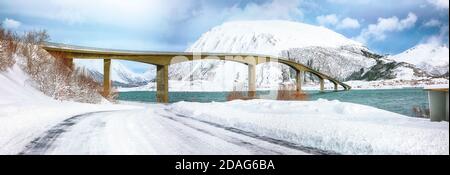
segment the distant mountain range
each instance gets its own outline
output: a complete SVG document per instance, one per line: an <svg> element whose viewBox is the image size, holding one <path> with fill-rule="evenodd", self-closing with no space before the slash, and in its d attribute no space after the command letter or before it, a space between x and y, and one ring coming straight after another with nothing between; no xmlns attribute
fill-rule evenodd
<svg viewBox="0 0 450 175"><path fill-rule="evenodd" d="M296 22L271 20L267 21L243 21L229 22L213 28L204 34L185 51L192 52L248 53L253 54L260 54L284 57L311 67L343 81L356 80L372 81L377 80L400 79L409 80L436 77L448 77L449 66L448 61L449 56L448 47L430 44L421 44L397 55L386 56L375 53L362 44L324 27L317 26ZM186 62L170 66L169 75L171 80L182 81L199 80L203 82L208 82L212 85L222 87L226 90L231 90L240 84L245 84L247 77L247 67L238 63L211 60L207 61ZM275 63L268 63L257 67L257 88L265 88L276 87L281 83L294 81L294 71L283 65ZM112 78L117 86L131 87L143 85L149 83L154 84L155 68L153 67L143 74L136 74L129 70L118 62L113 63ZM101 81L102 63L99 64L78 64L90 70L91 74Z"/></svg>
<svg viewBox="0 0 450 175"><path fill-rule="evenodd" d="M150 82L155 79L156 69L150 69L143 73L136 73L131 70L124 65L119 61L113 60L111 67L111 78L114 86L125 87L134 87L146 85ZM97 81L103 83L103 60L87 60L75 59L75 63L76 67L84 69L91 76Z"/></svg>

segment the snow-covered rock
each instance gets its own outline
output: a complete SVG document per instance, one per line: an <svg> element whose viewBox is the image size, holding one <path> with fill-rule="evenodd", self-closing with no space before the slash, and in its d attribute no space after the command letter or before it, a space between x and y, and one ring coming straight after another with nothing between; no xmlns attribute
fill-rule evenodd
<svg viewBox="0 0 450 175"><path fill-rule="evenodd" d="M333 47L325 47L319 46L300 48L291 48L287 50L282 52L282 55L291 59L320 71L326 74L336 78L342 80L348 79L354 72L358 72L362 69L367 70L371 67L375 65L381 56L372 53L366 48L359 45L345 45L347 46Z"/></svg>

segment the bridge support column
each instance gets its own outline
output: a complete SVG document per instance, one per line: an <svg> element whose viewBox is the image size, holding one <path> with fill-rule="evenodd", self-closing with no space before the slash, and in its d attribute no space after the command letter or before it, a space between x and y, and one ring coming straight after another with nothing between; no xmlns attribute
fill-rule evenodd
<svg viewBox="0 0 450 175"><path fill-rule="evenodd" d="M157 84L156 101L159 103L168 103L169 101L169 91L168 93L169 85L168 81L169 79L168 74L168 70L169 66L167 65L157 65L157 75L156 80Z"/></svg>
<svg viewBox="0 0 450 175"><path fill-rule="evenodd" d="M320 77L319 76L320 80L320 92L324 92L324 79Z"/></svg>
<svg viewBox="0 0 450 175"><path fill-rule="evenodd" d="M248 96L251 97L256 97L256 65L248 64L248 88L249 86L248 92Z"/></svg>
<svg viewBox="0 0 450 175"><path fill-rule="evenodd" d="M298 92L302 91L303 74L303 73L304 72L300 70L296 72L296 91L298 91Z"/></svg>
<svg viewBox="0 0 450 175"><path fill-rule="evenodd" d="M104 74L103 81L103 94L105 97L109 96L109 95L111 91L111 86L110 71L111 63L111 59L104 59L104 69L103 76Z"/></svg>
<svg viewBox="0 0 450 175"><path fill-rule="evenodd" d="M334 82L333 81L334 85L334 91L338 91L338 84Z"/></svg>

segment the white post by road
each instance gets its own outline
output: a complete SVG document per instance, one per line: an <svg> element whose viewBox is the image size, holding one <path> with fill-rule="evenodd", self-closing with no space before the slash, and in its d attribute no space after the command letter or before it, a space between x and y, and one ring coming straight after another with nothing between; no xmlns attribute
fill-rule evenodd
<svg viewBox="0 0 450 175"><path fill-rule="evenodd" d="M433 86L427 87L424 89L428 91L430 114L430 120L439 122L440 121L449 121L449 96L448 89L449 85L442 85L438 86Z"/></svg>

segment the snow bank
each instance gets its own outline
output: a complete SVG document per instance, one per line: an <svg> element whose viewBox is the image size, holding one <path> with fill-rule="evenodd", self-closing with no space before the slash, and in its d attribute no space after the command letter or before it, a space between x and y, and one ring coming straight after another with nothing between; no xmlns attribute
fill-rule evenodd
<svg viewBox="0 0 450 175"><path fill-rule="evenodd" d="M433 123L426 119L412 118L367 106L336 101L329 101L320 99L316 101L300 102L273 101L267 100L236 101L221 103L201 103L181 102L173 104L170 108L180 114L206 121L240 129L273 138L284 140L304 146L308 146L344 154L449 154L449 122Z"/></svg>

